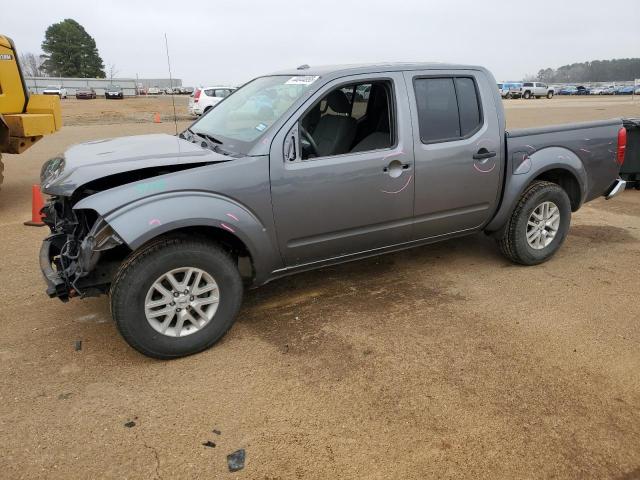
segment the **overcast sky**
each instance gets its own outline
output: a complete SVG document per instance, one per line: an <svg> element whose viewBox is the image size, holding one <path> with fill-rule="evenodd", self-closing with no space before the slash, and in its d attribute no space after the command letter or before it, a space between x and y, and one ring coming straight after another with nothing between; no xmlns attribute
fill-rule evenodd
<svg viewBox="0 0 640 480"><path fill-rule="evenodd" d="M13 38L19 50L39 53L46 27L67 17L75 19L94 37L105 65L115 64L119 77L163 78L168 76L164 46L164 32L168 35L173 74L187 85L242 83L257 75L306 63L310 65L388 61L435 61L480 64L492 70L498 80L515 80L543 68L590 60L640 56L640 14L636 0L627 2L607 2L600 0L567 0L522 2L486 0L374 0L351 2L344 0L288 1L203 0L177 1L158 0L141 2L116 0L100 1L30 0L27 8L2 8L0 32Z"/></svg>

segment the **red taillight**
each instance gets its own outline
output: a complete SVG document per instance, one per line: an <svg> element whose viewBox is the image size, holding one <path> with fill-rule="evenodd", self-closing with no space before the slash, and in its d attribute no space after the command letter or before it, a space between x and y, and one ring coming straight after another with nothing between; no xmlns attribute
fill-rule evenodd
<svg viewBox="0 0 640 480"><path fill-rule="evenodd" d="M616 160L619 165L622 166L624 162L626 149L627 138L627 134L626 130L623 126L619 131L618 134L617 153Z"/></svg>
<svg viewBox="0 0 640 480"><path fill-rule="evenodd" d="M197 103L199 99L201 92L201 90L197 88L194 94L194 103Z"/></svg>

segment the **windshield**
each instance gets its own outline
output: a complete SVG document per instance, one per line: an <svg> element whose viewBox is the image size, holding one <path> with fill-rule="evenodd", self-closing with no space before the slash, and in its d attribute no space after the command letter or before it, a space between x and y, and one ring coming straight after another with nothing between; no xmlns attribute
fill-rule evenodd
<svg viewBox="0 0 640 480"><path fill-rule="evenodd" d="M301 97L318 77L312 76L269 76L255 79L236 91L218 104L192 126L191 130L195 133L199 133L215 137L229 150L241 153L247 153L255 141Z"/></svg>
<svg viewBox="0 0 640 480"><path fill-rule="evenodd" d="M117 85L110 85L106 88L109 90L120 90L120 87Z"/></svg>

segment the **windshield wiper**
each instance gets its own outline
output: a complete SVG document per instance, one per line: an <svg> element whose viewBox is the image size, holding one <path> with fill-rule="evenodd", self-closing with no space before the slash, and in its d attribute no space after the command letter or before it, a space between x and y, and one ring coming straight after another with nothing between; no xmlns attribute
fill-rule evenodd
<svg viewBox="0 0 640 480"><path fill-rule="evenodd" d="M205 141L205 142L214 152L223 154L228 156L230 153L224 150L219 147L223 142L210 135L203 133L199 132L195 132L188 128L187 131L193 136L201 139Z"/></svg>
<svg viewBox="0 0 640 480"><path fill-rule="evenodd" d="M211 135L201 132L195 132L190 129L187 130L193 135L203 138L207 139L213 143L222 145L224 143Z"/></svg>

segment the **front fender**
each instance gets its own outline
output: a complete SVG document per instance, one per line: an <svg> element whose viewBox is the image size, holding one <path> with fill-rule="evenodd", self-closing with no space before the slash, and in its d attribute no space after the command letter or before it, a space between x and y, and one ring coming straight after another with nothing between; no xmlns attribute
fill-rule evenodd
<svg viewBox="0 0 640 480"><path fill-rule="evenodd" d="M565 170L574 176L580 186L580 205L585 200L588 179L586 170L583 163L577 155L567 148L559 147L548 147L537 151L517 151L509 153L508 171L501 203L499 208L494 217L485 227L485 231L490 232L500 231L506 224L522 194L532 181L546 172L552 170Z"/></svg>
<svg viewBox="0 0 640 480"><path fill-rule="evenodd" d="M263 224L251 211L232 199L216 194L200 191L180 191L158 194L143 198L112 211L102 211L102 202L92 202L92 196L81 201L73 208L80 209L91 209L97 211L132 250L135 250L151 239L163 234L180 228L201 226L214 227L225 231L235 236L244 243L252 257L256 275L255 283L263 283L270 272L278 268L281 262L279 252Z"/></svg>

